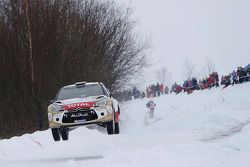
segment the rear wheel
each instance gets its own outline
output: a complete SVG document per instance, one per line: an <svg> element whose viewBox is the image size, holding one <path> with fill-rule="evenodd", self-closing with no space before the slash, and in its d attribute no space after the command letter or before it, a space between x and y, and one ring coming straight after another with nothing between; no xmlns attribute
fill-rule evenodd
<svg viewBox="0 0 250 167"><path fill-rule="evenodd" d="M65 141L69 139L69 131L66 129L62 129L61 132L62 140Z"/></svg>
<svg viewBox="0 0 250 167"><path fill-rule="evenodd" d="M59 128L53 128L52 130L51 128L52 134L54 141L60 141L60 133Z"/></svg>
<svg viewBox="0 0 250 167"><path fill-rule="evenodd" d="M112 135L114 130L114 125L113 120L111 121L106 123L107 125L107 131L108 135Z"/></svg>
<svg viewBox="0 0 250 167"><path fill-rule="evenodd" d="M115 123L115 127L114 134L119 134L120 130L119 129L119 122L117 123Z"/></svg>

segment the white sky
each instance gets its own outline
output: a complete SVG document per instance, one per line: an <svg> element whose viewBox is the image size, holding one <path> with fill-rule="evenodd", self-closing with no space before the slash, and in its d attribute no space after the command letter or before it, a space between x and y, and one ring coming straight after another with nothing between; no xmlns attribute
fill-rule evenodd
<svg viewBox="0 0 250 167"><path fill-rule="evenodd" d="M134 11L132 18L138 21L138 30L143 33L147 34L151 34L153 47L150 56L155 64L147 70L147 75L152 77L152 82L155 82L155 71L165 66L171 74L174 81L182 82L184 79L184 62L187 59L195 65L195 69L196 75L200 75L204 70L206 59L209 57L215 65L216 70L221 74L227 74L239 66L244 66L250 63L250 0L153 0L124 0L128 5L129 1Z"/></svg>

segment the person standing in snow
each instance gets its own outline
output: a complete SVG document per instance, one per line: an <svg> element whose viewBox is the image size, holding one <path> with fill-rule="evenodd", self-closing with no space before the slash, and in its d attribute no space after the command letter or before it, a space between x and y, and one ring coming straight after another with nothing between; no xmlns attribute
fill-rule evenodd
<svg viewBox="0 0 250 167"><path fill-rule="evenodd" d="M160 86L160 91L163 96L164 93L164 87L162 83Z"/></svg>
<svg viewBox="0 0 250 167"><path fill-rule="evenodd" d="M219 87L219 76L217 72L214 72L215 81L216 83L215 82L216 87Z"/></svg>
<svg viewBox="0 0 250 167"><path fill-rule="evenodd" d="M142 99L146 97L146 95L144 91L143 91L141 95L141 97Z"/></svg>
<svg viewBox="0 0 250 167"><path fill-rule="evenodd" d="M156 106L156 105L151 99L146 105L146 106L149 110L149 116L150 118L154 118L154 110Z"/></svg>
<svg viewBox="0 0 250 167"><path fill-rule="evenodd" d="M221 83L221 85L226 85L221 89L224 89L230 85L231 85L231 78L230 74L226 76L222 76Z"/></svg>
<svg viewBox="0 0 250 167"><path fill-rule="evenodd" d="M233 85L237 83L237 74L235 70L233 70L232 74L231 72L232 85Z"/></svg>
<svg viewBox="0 0 250 167"><path fill-rule="evenodd" d="M247 82L250 82L250 68L247 68L246 72L247 74Z"/></svg>
<svg viewBox="0 0 250 167"><path fill-rule="evenodd" d="M169 88L166 86L164 90L164 93L167 94L169 93Z"/></svg>
<svg viewBox="0 0 250 167"><path fill-rule="evenodd" d="M156 90L157 96L160 96L161 89L160 88L160 84L158 82L156 85Z"/></svg>

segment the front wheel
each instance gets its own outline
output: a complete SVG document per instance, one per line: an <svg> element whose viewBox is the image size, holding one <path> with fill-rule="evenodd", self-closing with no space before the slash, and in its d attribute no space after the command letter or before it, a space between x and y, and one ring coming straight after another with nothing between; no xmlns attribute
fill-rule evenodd
<svg viewBox="0 0 250 167"><path fill-rule="evenodd" d="M66 129L62 129L61 132L62 140L65 141L69 139L69 131Z"/></svg>
<svg viewBox="0 0 250 167"><path fill-rule="evenodd" d="M60 141L60 133L59 128L53 128L52 130L51 128L52 134L54 141Z"/></svg>

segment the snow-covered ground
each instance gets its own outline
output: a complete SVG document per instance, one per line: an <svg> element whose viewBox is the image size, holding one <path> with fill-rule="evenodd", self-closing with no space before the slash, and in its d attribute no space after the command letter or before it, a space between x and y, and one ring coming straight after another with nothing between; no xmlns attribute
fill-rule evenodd
<svg viewBox="0 0 250 167"><path fill-rule="evenodd" d="M224 90L220 88L212 88L211 90L197 91L190 95L185 94L173 95L166 95L159 97L153 99L157 105L156 112L157 119L153 121L145 118L147 110L145 105L148 99L131 101L122 105L121 114L121 134L109 136L103 132L84 128L80 128L70 133L70 140L65 142L54 142L50 131L40 131L35 133L0 141L0 167L11 167L15 166L22 167L48 167L52 166L69 167L101 166L118 167L150 167L154 166L186 167L234 167L238 166L243 167L250 167L250 161L250 118L250 83L229 87Z"/></svg>

